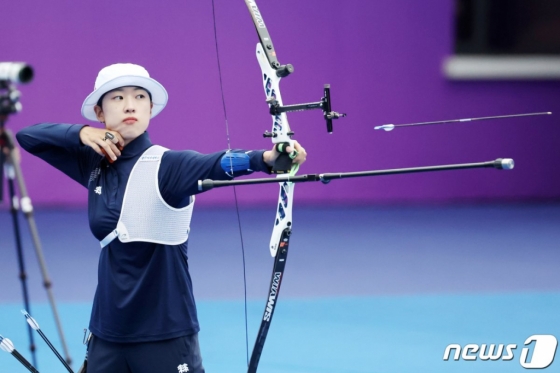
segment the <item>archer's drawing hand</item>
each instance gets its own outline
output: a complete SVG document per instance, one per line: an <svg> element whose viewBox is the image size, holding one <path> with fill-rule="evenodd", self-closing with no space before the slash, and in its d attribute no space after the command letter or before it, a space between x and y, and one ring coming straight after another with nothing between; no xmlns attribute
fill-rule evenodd
<svg viewBox="0 0 560 373"><path fill-rule="evenodd" d="M124 145L124 140L118 132L105 129L96 128L88 126L84 126L80 131L80 139L83 144L92 148L97 153L108 158L110 162L114 161L121 155L121 151ZM113 137L112 141L110 137L105 134L110 133Z"/></svg>
<svg viewBox="0 0 560 373"><path fill-rule="evenodd" d="M285 149L287 153L291 153L294 149L297 153L296 157L293 159L292 163L299 164L299 165L303 164L306 160L307 154L305 150L298 142L294 140L294 147L289 146ZM271 167L273 166L280 153L276 150L276 146L273 146L272 150L263 152L263 158L264 162Z"/></svg>

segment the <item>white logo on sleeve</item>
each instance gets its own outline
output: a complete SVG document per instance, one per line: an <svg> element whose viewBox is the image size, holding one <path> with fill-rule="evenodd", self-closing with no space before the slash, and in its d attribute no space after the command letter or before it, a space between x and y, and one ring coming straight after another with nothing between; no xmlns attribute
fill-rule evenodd
<svg viewBox="0 0 560 373"><path fill-rule="evenodd" d="M97 178L100 174L100 168L98 167L91 172L90 177L88 181L88 185Z"/></svg>
<svg viewBox="0 0 560 373"><path fill-rule="evenodd" d="M178 373L185 373L189 372L189 369L187 364L182 364L177 367L178 369Z"/></svg>
<svg viewBox="0 0 560 373"><path fill-rule="evenodd" d="M102 187L100 186L99 186L95 188L94 192L99 195L101 195L102 191Z"/></svg>

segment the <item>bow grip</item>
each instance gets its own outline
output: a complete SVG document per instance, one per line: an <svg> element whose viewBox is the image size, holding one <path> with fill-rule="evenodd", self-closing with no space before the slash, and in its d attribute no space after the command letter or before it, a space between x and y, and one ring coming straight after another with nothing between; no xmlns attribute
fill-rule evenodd
<svg viewBox="0 0 560 373"><path fill-rule="evenodd" d="M280 153L275 162L272 168L271 173L277 174L281 174L288 173L291 171L293 160L298 154L295 149L291 152L287 153L287 147L292 145L288 142L283 142L275 144L275 149Z"/></svg>

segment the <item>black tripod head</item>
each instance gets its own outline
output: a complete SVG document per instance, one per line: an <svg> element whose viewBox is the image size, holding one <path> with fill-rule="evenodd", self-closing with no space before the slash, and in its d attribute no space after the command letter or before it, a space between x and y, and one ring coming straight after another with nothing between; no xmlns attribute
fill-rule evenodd
<svg viewBox="0 0 560 373"><path fill-rule="evenodd" d="M20 101L21 93L14 84L7 81L0 80L0 128L4 129L3 128L7 119L8 115L20 112L22 108L21 102Z"/></svg>

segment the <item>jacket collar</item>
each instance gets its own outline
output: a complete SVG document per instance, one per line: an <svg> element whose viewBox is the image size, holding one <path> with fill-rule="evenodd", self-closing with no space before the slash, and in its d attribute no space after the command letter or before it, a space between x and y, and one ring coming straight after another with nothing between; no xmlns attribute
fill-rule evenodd
<svg viewBox="0 0 560 373"><path fill-rule="evenodd" d="M152 143L147 132L145 132L139 136L132 141L127 145L126 145L121 153L121 158L126 159L133 158L143 153L147 149L152 146Z"/></svg>

